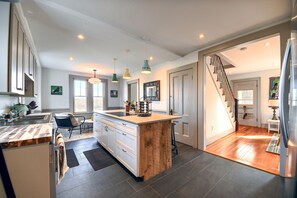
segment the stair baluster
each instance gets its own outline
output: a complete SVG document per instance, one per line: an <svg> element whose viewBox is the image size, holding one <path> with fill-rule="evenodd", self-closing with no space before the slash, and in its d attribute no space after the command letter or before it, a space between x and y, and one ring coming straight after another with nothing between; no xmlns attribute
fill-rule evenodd
<svg viewBox="0 0 297 198"><path fill-rule="evenodd" d="M222 88L223 92L224 97L225 95L225 100L230 108L230 112L235 119L236 124L235 128L238 129L238 100L235 98L228 79L220 57L216 55L212 55L210 64L214 66L214 73L218 74L217 75L217 81L221 82L220 83L220 88Z"/></svg>

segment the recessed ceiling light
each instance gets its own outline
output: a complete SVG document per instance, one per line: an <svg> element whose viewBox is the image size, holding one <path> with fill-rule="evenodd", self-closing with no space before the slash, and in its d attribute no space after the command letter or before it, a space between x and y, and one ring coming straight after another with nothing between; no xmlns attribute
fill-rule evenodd
<svg viewBox="0 0 297 198"><path fill-rule="evenodd" d="M149 58L152 62L153 58L151 55Z"/></svg>
<svg viewBox="0 0 297 198"><path fill-rule="evenodd" d="M267 42L266 41L265 46L269 46L270 44L271 43Z"/></svg>
<svg viewBox="0 0 297 198"><path fill-rule="evenodd" d="M204 38L204 34L202 33L200 33L199 37L200 39Z"/></svg>
<svg viewBox="0 0 297 198"><path fill-rule="evenodd" d="M77 38L81 40L85 39L84 35L80 34L79 35L78 33Z"/></svg>
<svg viewBox="0 0 297 198"><path fill-rule="evenodd" d="M75 60L74 59L74 57L70 56L69 59L71 61Z"/></svg>

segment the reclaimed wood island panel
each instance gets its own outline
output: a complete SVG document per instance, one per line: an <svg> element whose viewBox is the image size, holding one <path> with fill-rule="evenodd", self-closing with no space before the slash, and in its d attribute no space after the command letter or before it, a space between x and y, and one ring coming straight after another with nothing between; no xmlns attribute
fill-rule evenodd
<svg viewBox="0 0 297 198"><path fill-rule="evenodd" d="M149 117L127 116L118 116L114 115L109 111L102 112L94 113L94 136L103 147L110 153L137 177L141 177L146 180L155 176L164 171L172 166L171 125L171 120L181 118L178 116L173 116L161 114L153 114Z"/></svg>

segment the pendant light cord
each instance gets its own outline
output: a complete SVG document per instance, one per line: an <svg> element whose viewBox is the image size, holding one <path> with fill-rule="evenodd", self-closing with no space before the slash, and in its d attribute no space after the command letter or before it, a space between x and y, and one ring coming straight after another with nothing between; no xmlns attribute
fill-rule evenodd
<svg viewBox="0 0 297 198"><path fill-rule="evenodd" d="M115 63L117 59L115 57L114 59L114 74L115 72Z"/></svg>
<svg viewBox="0 0 297 198"><path fill-rule="evenodd" d="M96 69L92 70L94 71L94 78L96 78Z"/></svg>

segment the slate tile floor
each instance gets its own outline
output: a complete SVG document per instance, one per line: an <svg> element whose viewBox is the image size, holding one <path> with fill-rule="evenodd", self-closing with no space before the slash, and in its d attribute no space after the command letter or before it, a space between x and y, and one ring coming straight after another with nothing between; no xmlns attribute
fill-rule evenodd
<svg viewBox="0 0 297 198"><path fill-rule="evenodd" d="M166 197L170 198L205 197L226 197L230 198L235 197L259 197L263 198L267 197L271 198L276 197L292 197L284 193L284 183L289 181L277 176L230 161L192 148L182 144L178 144L179 151L179 155L173 157L173 166L161 174L145 182L139 182L120 165L116 164L97 171L94 171L83 153L85 151L100 147L94 138L89 138L80 141L66 142L66 149L73 148L80 165L70 169L61 183L57 187L57 197L61 198L90 197L102 197L106 198L119 197L132 197L151 198Z"/></svg>

